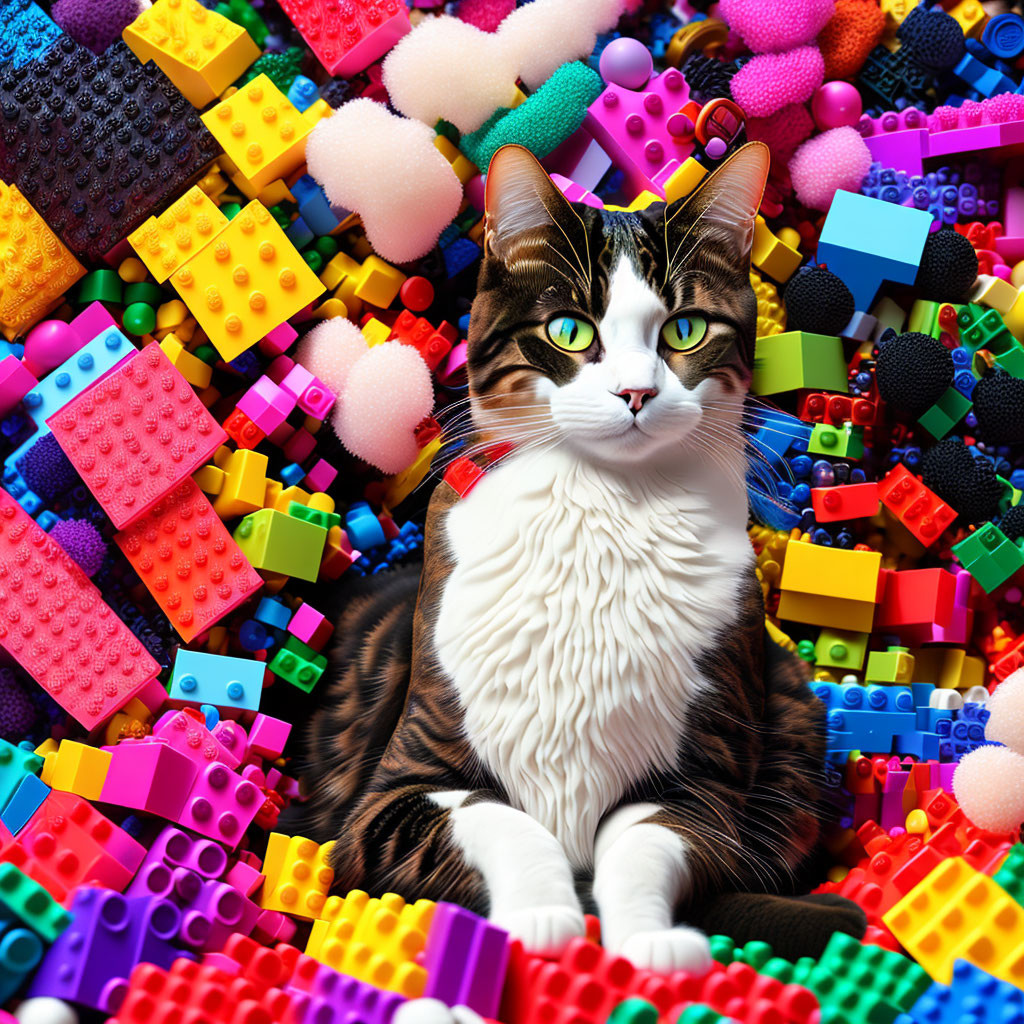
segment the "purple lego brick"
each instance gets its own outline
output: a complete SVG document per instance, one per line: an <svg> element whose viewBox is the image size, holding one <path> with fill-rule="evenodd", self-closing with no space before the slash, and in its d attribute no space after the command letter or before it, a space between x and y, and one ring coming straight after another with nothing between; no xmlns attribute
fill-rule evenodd
<svg viewBox="0 0 1024 1024"><path fill-rule="evenodd" d="M449 1005L465 1005L486 1017L494 1017L499 1006L509 954L508 934L477 915L454 904L439 902L433 918L424 953L423 965L428 975L424 996L438 999Z"/></svg>
<svg viewBox="0 0 1024 1024"><path fill-rule="evenodd" d="M929 132L923 128L865 137L865 142L874 160L886 167L893 167L912 175L922 175L924 161L929 154Z"/></svg>
<svg viewBox="0 0 1024 1024"><path fill-rule="evenodd" d="M368 983L341 974L313 960L306 960L301 964L286 991L296 994L307 993L310 1000L298 1000L296 1024L346 1024L357 1021L361 1024L389 1024L398 1008L406 1002L405 998L397 993L383 991Z"/></svg>
<svg viewBox="0 0 1024 1024"><path fill-rule="evenodd" d="M192 871L206 879L220 878L227 868L228 858L223 848L211 840L193 837L173 826L166 826L151 843L144 864L159 863L171 869L182 868Z"/></svg>

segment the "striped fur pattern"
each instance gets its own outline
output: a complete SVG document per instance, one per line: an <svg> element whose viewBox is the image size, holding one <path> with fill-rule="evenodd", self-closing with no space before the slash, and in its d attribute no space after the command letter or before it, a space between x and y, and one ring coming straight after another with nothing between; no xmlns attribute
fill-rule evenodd
<svg viewBox="0 0 1024 1024"><path fill-rule="evenodd" d="M716 900L728 898L729 921L743 917L738 895L799 892L802 868L818 839L817 801L824 750L823 710L808 688L803 664L765 637L762 601L745 535L742 402L752 365L755 303L747 278L752 223L767 173L767 151L752 144L723 166L689 199L632 215L569 205L527 151L508 146L496 155L487 178L486 251L470 326L469 359L473 428L469 453L484 464L489 446L506 439L514 444L464 501L442 482L430 501L422 567L371 580L344 605L326 705L311 724L309 777L315 831L321 840L335 838L336 886L455 901L492 917L539 952L555 952L583 928L583 910L599 911L606 944L641 964L670 970L707 963L707 940L684 921L713 928ZM860 922L843 907L776 900L769 913L750 911L770 942L815 916L808 953L834 928L857 932ZM707 319L707 338L694 352L676 352L660 341L662 324L683 312ZM583 352L566 352L549 341L544 325L567 313L595 325L595 341ZM654 397L628 408L622 398L636 390Z"/></svg>

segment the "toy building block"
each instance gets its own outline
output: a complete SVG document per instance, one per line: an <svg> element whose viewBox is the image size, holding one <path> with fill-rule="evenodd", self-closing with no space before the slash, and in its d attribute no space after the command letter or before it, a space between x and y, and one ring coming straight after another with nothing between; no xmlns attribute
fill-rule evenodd
<svg viewBox="0 0 1024 1024"><path fill-rule="evenodd" d="M64 738L54 753L45 756L41 780L52 788L77 794L91 801L99 801L105 779L110 767L111 753L96 747Z"/></svg>
<svg viewBox="0 0 1024 1024"><path fill-rule="evenodd" d="M213 761L222 763L233 769L240 765L241 757L231 747L224 744L205 724L200 713L191 708L166 712L153 727L153 736L161 740L193 761L200 768Z"/></svg>
<svg viewBox="0 0 1024 1024"><path fill-rule="evenodd" d="M399 294L407 276L374 254L366 255L362 262L347 253L339 252L326 265L320 275L321 282L351 309L363 302L381 308L388 308ZM389 335L385 324L382 340L386 340Z"/></svg>
<svg viewBox="0 0 1024 1024"><path fill-rule="evenodd" d="M0 591L0 644L40 685L89 730L127 703L160 669L137 638L101 599L97 589L59 544L50 539L7 492L0 490L0 571L11 583L24 582ZM47 586L27 593L21 587L32 579L47 579Z"/></svg>
<svg viewBox="0 0 1024 1024"><path fill-rule="evenodd" d="M917 274L921 256L931 223L931 215L926 211L884 202L870 197L839 190L835 194L819 238L816 258L841 278L853 292L856 309L869 310L883 281L912 284Z"/></svg>
<svg viewBox="0 0 1024 1024"><path fill-rule="evenodd" d="M264 667L262 662L178 648L169 693L171 701L184 701L190 704L209 704L222 709L258 711L263 684Z"/></svg>
<svg viewBox="0 0 1024 1024"><path fill-rule="evenodd" d="M848 484L843 486L811 488L811 496L816 520L820 523L871 517L877 513L879 505L878 486L873 481L859 484Z"/></svg>
<svg viewBox="0 0 1024 1024"><path fill-rule="evenodd" d="M751 388L754 394L768 395L805 388L842 392L847 391L847 367L841 340L837 337L812 334L800 331L790 331L756 339L754 370Z"/></svg>
<svg viewBox="0 0 1024 1024"><path fill-rule="evenodd" d="M315 582L327 537L327 529L268 507L245 517L234 532L234 537L243 553L256 568L270 572L276 572Z"/></svg>
<svg viewBox="0 0 1024 1024"><path fill-rule="evenodd" d="M919 541L926 546L931 545L955 520L957 513L921 482L901 463L892 469L877 485L879 496L882 502Z"/></svg>
<svg viewBox="0 0 1024 1024"><path fill-rule="evenodd" d="M882 574L883 590L874 627L888 633L896 633L907 643L921 643L932 639L933 626L943 627L950 624L954 613L957 579L956 575L941 568L907 570L896 572L884 570Z"/></svg>
<svg viewBox="0 0 1024 1024"><path fill-rule="evenodd" d="M287 418L296 406L296 397L288 391L264 375L255 382L238 401L237 407L251 423L255 425L263 436L273 433Z"/></svg>
<svg viewBox="0 0 1024 1024"><path fill-rule="evenodd" d="M864 677L866 683L881 683L909 685L913 678L915 660L907 648L891 646L885 651L873 651L869 654Z"/></svg>
<svg viewBox="0 0 1024 1024"><path fill-rule="evenodd" d="M317 651L321 651L333 633L334 627L330 620L311 605L304 602L297 608L286 626L288 632L310 647Z"/></svg>
<svg viewBox="0 0 1024 1024"><path fill-rule="evenodd" d="M260 898L260 906L266 910L275 910L308 920L319 918L335 875L328 862L334 841L319 846L311 840L298 836L288 836L273 832L269 835L262 870L266 878Z"/></svg>
<svg viewBox="0 0 1024 1024"><path fill-rule="evenodd" d="M255 718L249 730L248 741L248 748L250 752L269 760L275 760L281 756L291 731L292 725L279 719L260 713Z"/></svg>
<svg viewBox="0 0 1024 1024"><path fill-rule="evenodd" d="M185 805L186 798L198 774L199 768L195 761L167 743L150 738L139 740L125 740L112 749L110 769L105 780L101 797L102 802L152 814L175 821Z"/></svg>
<svg viewBox="0 0 1024 1024"><path fill-rule="evenodd" d="M864 455L863 428L847 423L837 427L827 423L819 423L814 425L807 449L809 454L821 454L836 458L859 460Z"/></svg>
<svg viewBox="0 0 1024 1024"><path fill-rule="evenodd" d="M123 38L141 62L154 61L194 107L202 110L247 70L260 55L259 49L244 29L194 0L157 0L152 7L142 12L123 32Z"/></svg>
<svg viewBox="0 0 1024 1024"><path fill-rule="evenodd" d="M146 513L158 501L203 464L228 437L157 344L150 344L110 375L88 388L47 421L62 449L117 528L122 529Z"/></svg>
<svg viewBox="0 0 1024 1024"><path fill-rule="evenodd" d="M997 525L991 522L983 525L953 547L951 551L957 560L986 591L990 593L1024 567L1024 552L1004 535Z"/></svg>
<svg viewBox="0 0 1024 1024"><path fill-rule="evenodd" d="M870 632L882 582L880 575L881 554L877 552L830 548L797 541L787 546L781 581L781 592L778 612L779 618L859 632Z"/></svg>
<svg viewBox="0 0 1024 1024"><path fill-rule="evenodd" d="M953 1024L970 1019L979 1024L990 1024L1017 1019L1024 1015L1024 994L1019 987L997 979L967 961L958 960L954 963L951 982L948 986L935 982L923 993L904 1018L905 1024L927 1024Z"/></svg>
<svg viewBox="0 0 1024 1024"><path fill-rule="evenodd" d="M180 924L180 911L170 900L143 898L127 899L118 893L92 888L81 888L76 892L71 907L73 921L51 947L33 979L28 994L30 998L44 996L69 1000L106 1013L116 1010L118 998L135 966L143 962L166 968L183 953L171 944Z"/></svg>
<svg viewBox="0 0 1024 1024"><path fill-rule="evenodd" d="M755 225L751 253L751 264L761 272L780 284L787 281L802 263L802 257L798 249L794 249L779 238L769 229L763 217L759 215L755 219Z"/></svg>
<svg viewBox="0 0 1024 1024"><path fill-rule="evenodd" d="M25 332L60 302L61 296L86 272L16 187L0 181L0 330L9 340Z"/></svg>
<svg viewBox="0 0 1024 1024"><path fill-rule="evenodd" d="M186 349L176 335L172 333L162 338L160 342L160 347L171 363L193 387L201 391L209 387L212 379L213 367L195 356Z"/></svg>
<svg viewBox="0 0 1024 1024"><path fill-rule="evenodd" d="M225 151L224 167L249 198L253 199L273 181L286 177L299 168L304 161L305 141L313 127L265 74L261 74L202 115L202 121Z"/></svg>
<svg viewBox="0 0 1024 1024"><path fill-rule="evenodd" d="M214 238L228 222L227 218L199 186L194 186L159 215L151 217L127 237L128 241L156 280L162 283ZM159 4L171 4L175 0L159 0ZM140 20L149 15L148 11L140 15Z"/></svg>
<svg viewBox="0 0 1024 1024"><path fill-rule="evenodd" d="M292 21L327 72L333 76L350 77L365 69L387 53L412 28L405 0L355 0L346 6L341 15L329 0L286 0L281 5L283 11Z"/></svg>
<svg viewBox="0 0 1024 1024"><path fill-rule="evenodd" d="M936 439L944 438L966 415L972 404L971 400L956 388L951 386L917 421L923 427Z"/></svg>
<svg viewBox="0 0 1024 1024"><path fill-rule="evenodd" d="M825 628L820 631L815 646L815 665L824 668L834 668L860 672L863 665L868 642L870 638L869 634L829 628Z"/></svg>
<svg viewBox="0 0 1024 1024"><path fill-rule="evenodd" d="M140 519L115 536L118 545L151 594L185 642L190 642L255 594L262 585L262 580L235 543L221 520L194 480L186 479L181 485L161 499Z"/></svg>
<svg viewBox="0 0 1024 1024"><path fill-rule="evenodd" d="M15 69L44 54L60 35L62 31L39 6L31 0L11 0L0 8L0 61L12 64Z"/></svg>
<svg viewBox="0 0 1024 1024"><path fill-rule="evenodd" d="M372 899L364 892L355 889L345 897L330 896L312 927L305 954L340 972L410 998L419 998L423 993L427 979L426 970L418 962L426 943L435 907L433 902L422 899L410 904L393 892Z"/></svg>
<svg viewBox="0 0 1024 1024"><path fill-rule="evenodd" d="M192 787L178 821L182 826L223 843L233 849L238 843L262 806L264 798L259 788L251 781L240 776L221 764L214 762L201 771Z"/></svg>
<svg viewBox="0 0 1024 1024"><path fill-rule="evenodd" d="M262 508L267 488L267 469L269 460L267 455L249 450L231 451L225 447L219 450L214 458L223 474L215 493L214 510L221 519L242 516ZM199 480L200 485L206 491L205 480ZM203 467L202 474L212 467Z"/></svg>
<svg viewBox="0 0 1024 1024"><path fill-rule="evenodd" d="M403 310L393 325L389 340L396 340L413 347L419 352L430 369L434 371L442 360L448 355L458 338L457 330L446 322L442 322L439 328L435 329L427 320L407 310Z"/></svg>
<svg viewBox="0 0 1024 1024"><path fill-rule="evenodd" d="M342 975L311 958L300 955L295 964L288 991L308 994L308 1006L304 1020L308 1023L317 1020L335 1021L358 1020L373 1024L388 1024L406 1000L400 994L383 990L369 983Z"/></svg>
<svg viewBox="0 0 1024 1024"><path fill-rule="evenodd" d="M24 747L14 745L5 740L0 739L0 810L4 807L27 775L34 775L39 773L44 763L44 759L30 749L28 744Z"/></svg>
<svg viewBox="0 0 1024 1024"><path fill-rule="evenodd" d="M210 840L192 837L179 829L169 825L160 832L149 848L145 864L158 863L163 864L172 869L182 869L206 879L217 879L223 875L228 866L228 857L223 847Z"/></svg>
<svg viewBox="0 0 1024 1024"><path fill-rule="evenodd" d="M333 391L325 384L313 375L300 364L296 363L280 383L284 391L295 398L299 408L315 419L321 420L326 418L337 399Z"/></svg>
<svg viewBox="0 0 1024 1024"><path fill-rule="evenodd" d="M172 283L223 359L229 363L280 324L312 302L323 290L322 285L263 205L255 199L244 207L214 239L171 276Z"/></svg>
<svg viewBox="0 0 1024 1024"><path fill-rule="evenodd" d="M47 891L12 863L0 864L0 917L12 916L39 935L46 943L52 943L70 925L71 917L67 910L60 906Z"/></svg>
<svg viewBox="0 0 1024 1024"><path fill-rule="evenodd" d="M307 693L311 691L323 674L327 665L327 658L321 655L294 636L288 636L283 645L275 654L268 667L273 674L290 682Z"/></svg>
<svg viewBox="0 0 1024 1024"><path fill-rule="evenodd" d="M24 777L0 814L0 821L10 834L17 835L25 825L39 809L51 790L39 777L30 774Z"/></svg>

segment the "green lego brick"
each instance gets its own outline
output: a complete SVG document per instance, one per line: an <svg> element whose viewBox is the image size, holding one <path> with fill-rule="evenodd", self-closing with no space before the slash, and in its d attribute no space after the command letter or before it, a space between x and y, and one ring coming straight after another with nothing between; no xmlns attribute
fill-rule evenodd
<svg viewBox="0 0 1024 1024"><path fill-rule="evenodd" d="M836 426L826 423L814 424L807 450L809 454L821 454L836 458L855 460L862 458L864 453L863 428L847 423L842 426Z"/></svg>
<svg viewBox="0 0 1024 1024"><path fill-rule="evenodd" d="M986 309L975 304L969 304L962 307L957 317L960 333L960 342L964 347L973 352L981 348L986 348L997 356L1011 350L1017 343L1013 335L1006 327L999 313L993 309Z"/></svg>
<svg viewBox="0 0 1024 1024"><path fill-rule="evenodd" d="M12 913L46 941L52 943L70 924L72 917L46 890L12 863L0 864L0 904Z"/></svg>
<svg viewBox="0 0 1024 1024"><path fill-rule="evenodd" d="M692 1004L685 1009L677 1019L676 1024L715 1024L731 1020L704 1004Z"/></svg>
<svg viewBox="0 0 1024 1024"><path fill-rule="evenodd" d="M998 505L1000 514L1005 514L1009 508L1019 504L1022 492L1013 487L1011 483L997 474L996 478L1001 488L1001 493Z"/></svg>
<svg viewBox="0 0 1024 1024"><path fill-rule="evenodd" d="M869 654L865 676L865 682L872 683L908 685L912 682L915 659L909 653L909 649L904 647L891 646L885 651L874 651Z"/></svg>
<svg viewBox="0 0 1024 1024"><path fill-rule="evenodd" d="M952 553L956 559L989 594L1024 566L1024 553L1015 543L1011 542L994 523L986 523L962 541L952 547Z"/></svg>
<svg viewBox="0 0 1024 1024"><path fill-rule="evenodd" d="M815 644L815 663L818 667L829 668L848 669L852 671L860 671L863 666L870 634L827 628L822 628Z"/></svg>
<svg viewBox="0 0 1024 1024"><path fill-rule="evenodd" d="M1024 844L1018 843L1012 847L1003 863L993 877L994 881L998 884L1018 903L1024 905Z"/></svg>
<svg viewBox="0 0 1024 1024"><path fill-rule="evenodd" d="M275 654L269 665L270 671L306 692L310 692L322 676L327 664L327 659L294 636L289 636L282 647Z"/></svg>
<svg viewBox="0 0 1024 1024"><path fill-rule="evenodd" d="M938 339L941 331L938 321L938 314L942 303L919 299L914 302L911 308L908 320L907 331L927 334Z"/></svg>
<svg viewBox="0 0 1024 1024"><path fill-rule="evenodd" d="M25 777L30 774L39 774L44 761L29 748L14 745L5 740L0 739L0 811L4 808Z"/></svg>
<svg viewBox="0 0 1024 1024"><path fill-rule="evenodd" d="M312 582L316 582L328 530L315 524L273 509L261 509L245 517L234 531L234 539L244 554L255 568L296 577Z"/></svg>
<svg viewBox="0 0 1024 1024"><path fill-rule="evenodd" d="M918 423L936 439L942 439L959 423L971 408L973 402L954 387L950 387L931 408L918 418Z"/></svg>
<svg viewBox="0 0 1024 1024"><path fill-rule="evenodd" d="M848 391L847 366L840 338L797 331L792 331L759 338L756 343L753 376L751 390L755 395L768 395L806 388L844 393Z"/></svg>
<svg viewBox="0 0 1024 1024"><path fill-rule="evenodd" d="M735 942L729 937L724 935L711 935L709 938L710 949L712 958L717 962L727 965L737 958Z"/></svg>
<svg viewBox="0 0 1024 1024"><path fill-rule="evenodd" d="M1003 352L996 355L995 360L998 365L1012 376L1019 379L1024 379L1024 348L1015 340L1015 344Z"/></svg>
<svg viewBox="0 0 1024 1024"><path fill-rule="evenodd" d="M341 516L336 513L331 513L321 510L310 508L298 502L292 501L289 505L287 514L318 526L329 531L333 527L341 524Z"/></svg>
<svg viewBox="0 0 1024 1024"><path fill-rule="evenodd" d="M656 1007L644 999L632 997L618 1004L607 1019L607 1024L657 1024L658 1018L658 1011Z"/></svg>

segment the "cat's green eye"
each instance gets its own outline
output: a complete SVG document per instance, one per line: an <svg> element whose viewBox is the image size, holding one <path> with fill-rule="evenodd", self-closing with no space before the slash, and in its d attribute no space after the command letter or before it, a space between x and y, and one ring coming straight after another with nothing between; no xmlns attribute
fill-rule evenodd
<svg viewBox="0 0 1024 1024"><path fill-rule="evenodd" d="M546 328L548 336L552 343L561 349L572 352L581 352L587 349L593 341L595 332L593 326L587 321L573 317L562 315L556 317L549 321Z"/></svg>
<svg viewBox="0 0 1024 1024"><path fill-rule="evenodd" d="M707 333L707 323L704 318L697 316L681 316L670 321L664 325L661 332L662 338L667 346L676 351L685 351L693 349L701 343Z"/></svg>

